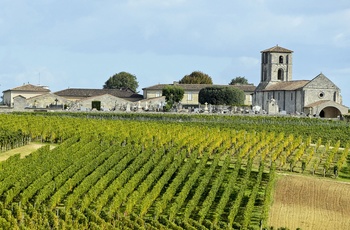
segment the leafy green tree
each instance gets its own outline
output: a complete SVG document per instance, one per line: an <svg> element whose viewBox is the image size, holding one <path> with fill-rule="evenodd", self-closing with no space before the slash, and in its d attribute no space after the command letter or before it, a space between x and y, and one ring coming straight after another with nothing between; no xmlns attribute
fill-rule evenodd
<svg viewBox="0 0 350 230"><path fill-rule="evenodd" d="M213 84L212 79L209 75L199 71L195 71L190 74L191 75L186 75L178 82L181 84Z"/></svg>
<svg viewBox="0 0 350 230"><path fill-rule="evenodd" d="M138 84L136 76L126 72L120 72L110 77L105 83L103 87L105 89L113 89L128 88L134 91L135 92L139 85Z"/></svg>
<svg viewBox="0 0 350 230"><path fill-rule="evenodd" d="M234 78L233 78L229 84L230 85L236 85L238 84L245 85L249 84L247 79L244 77L239 76Z"/></svg>
<svg viewBox="0 0 350 230"><path fill-rule="evenodd" d="M165 99L167 103L166 108L165 108L167 111L172 108L175 103L179 103L182 99L184 95L184 89L180 87L176 86L165 86L162 91L162 95L165 96Z"/></svg>
<svg viewBox="0 0 350 230"><path fill-rule="evenodd" d="M229 87L213 86L211 87L207 87L200 90L199 95L199 103L204 104L204 103L208 103L214 105L242 105L244 104L245 94L242 90L234 87Z"/></svg>

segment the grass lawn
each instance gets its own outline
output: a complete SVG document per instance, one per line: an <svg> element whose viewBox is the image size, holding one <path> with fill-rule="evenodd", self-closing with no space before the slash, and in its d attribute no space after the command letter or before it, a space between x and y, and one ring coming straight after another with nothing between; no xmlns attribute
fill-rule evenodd
<svg viewBox="0 0 350 230"><path fill-rule="evenodd" d="M37 142L33 142L29 144L18 148L17 148L4 152L0 153L0 161L4 161L13 155L20 154L21 158L23 158L31 153L35 151L39 148L47 144ZM51 149L55 147L55 145L50 145L51 147Z"/></svg>

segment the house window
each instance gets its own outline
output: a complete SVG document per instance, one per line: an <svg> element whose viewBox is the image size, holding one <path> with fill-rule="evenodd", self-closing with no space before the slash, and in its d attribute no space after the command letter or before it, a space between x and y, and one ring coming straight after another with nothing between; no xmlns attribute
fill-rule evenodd
<svg viewBox="0 0 350 230"><path fill-rule="evenodd" d="M293 92L291 92L291 100L293 100Z"/></svg>
<svg viewBox="0 0 350 230"><path fill-rule="evenodd" d="M155 95L155 97L160 97L160 95L161 97L160 92L156 92Z"/></svg>
<svg viewBox="0 0 350 230"><path fill-rule="evenodd" d="M283 56L279 56L279 63L282 64L283 64Z"/></svg>
<svg viewBox="0 0 350 230"><path fill-rule="evenodd" d="M188 92L187 97L187 101L192 101L192 92Z"/></svg>

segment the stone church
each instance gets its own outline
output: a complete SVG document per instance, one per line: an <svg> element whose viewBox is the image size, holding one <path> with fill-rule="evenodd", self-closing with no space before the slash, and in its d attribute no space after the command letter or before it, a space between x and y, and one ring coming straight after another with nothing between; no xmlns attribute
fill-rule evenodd
<svg viewBox="0 0 350 230"><path fill-rule="evenodd" d="M334 83L321 73L311 80L292 80L292 70L293 62L292 57L293 51L277 45L271 48L261 51L261 77L260 82L254 93L253 100L253 105L258 106L263 110L270 114L284 113L285 114L303 114L327 118L336 118L348 113L348 108L342 104L341 91Z"/></svg>

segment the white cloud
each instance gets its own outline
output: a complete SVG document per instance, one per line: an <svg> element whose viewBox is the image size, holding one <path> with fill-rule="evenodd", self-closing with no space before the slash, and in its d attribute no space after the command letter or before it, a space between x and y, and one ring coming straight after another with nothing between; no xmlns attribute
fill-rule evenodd
<svg viewBox="0 0 350 230"><path fill-rule="evenodd" d="M341 68L337 69L334 69L332 72L336 74L340 74L348 77L350 76L350 68Z"/></svg>
<svg viewBox="0 0 350 230"><path fill-rule="evenodd" d="M246 68L256 67L260 65L260 59L254 58L255 57L251 57L241 56L243 57L239 57L238 60L239 64Z"/></svg>
<svg viewBox="0 0 350 230"><path fill-rule="evenodd" d="M333 38L333 41L335 45L335 46L342 47L350 47L350 40L349 36L348 36L344 33L340 33L336 34Z"/></svg>
<svg viewBox="0 0 350 230"><path fill-rule="evenodd" d="M118 1L108 0L102 1L94 0L88 1L80 0L72 1L39 0L35 1L6 1L1 3L0 14L0 63L1 84L18 76L19 81L37 81L37 71L42 72L42 82L47 81L51 84L68 86L101 87L108 76L123 70L136 73L140 76L141 87L163 82L165 76L172 76L174 81L195 70L200 70L212 75L218 83L225 83L235 76L245 76L255 83L260 80L260 51L278 44L295 51L294 57L293 78L304 77L308 79L326 68L337 70L344 69L348 64L348 54L350 50L350 0L329 1L325 0L297 0L293 1L267 0L251 0L241 1L223 0L219 1L181 0L124 0ZM59 79L64 79L64 83L60 83ZM10 50L11 56L5 53Z"/></svg>
<svg viewBox="0 0 350 230"><path fill-rule="evenodd" d="M20 73L16 74L14 79L13 84L17 84L15 85L18 86L25 83L28 83L36 85L44 85L49 86L54 84L58 81L62 81L63 79L58 76L56 76L46 67L42 66L34 69L29 69Z"/></svg>

